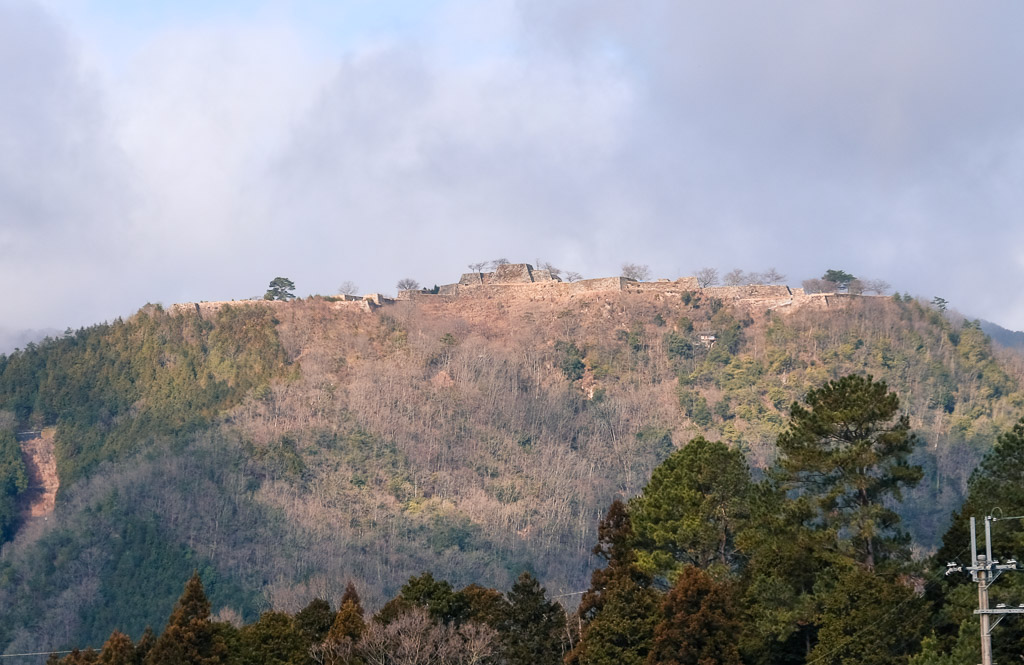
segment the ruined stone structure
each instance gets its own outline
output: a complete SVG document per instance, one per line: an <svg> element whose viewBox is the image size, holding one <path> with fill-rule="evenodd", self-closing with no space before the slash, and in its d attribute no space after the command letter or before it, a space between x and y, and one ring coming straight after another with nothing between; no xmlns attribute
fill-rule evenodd
<svg viewBox="0 0 1024 665"><path fill-rule="evenodd" d="M460 299L496 299L525 296L535 300L578 296L590 293L615 292L653 294L659 297L683 297L686 293L715 298L750 311L772 310L786 312L804 308L827 309L844 303L851 297L874 297L831 293L805 294L804 289L792 289L784 285L756 285L700 287L695 277L682 277L675 280L662 279L651 282L640 282L622 277L610 277L564 282L548 270L536 269L528 263L501 265L492 272L474 272L463 274L458 282L438 287L436 293L426 289L400 291L396 300L377 293L360 296L332 296L330 306L338 309L357 308L367 312L401 301L423 301L448 302ZM286 306L284 301L243 300L176 304L171 309L175 312L195 311L202 317L209 316L225 306L258 305L273 307Z"/></svg>

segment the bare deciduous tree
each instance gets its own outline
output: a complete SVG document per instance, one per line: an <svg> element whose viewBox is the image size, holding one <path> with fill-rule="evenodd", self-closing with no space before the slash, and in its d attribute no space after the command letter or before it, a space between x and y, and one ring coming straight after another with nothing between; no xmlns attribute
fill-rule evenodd
<svg viewBox="0 0 1024 665"><path fill-rule="evenodd" d="M832 293L836 291L836 283L820 279L815 278L804 280L802 283L805 293L811 294L816 293Z"/></svg>
<svg viewBox="0 0 1024 665"><path fill-rule="evenodd" d="M359 287L355 282L349 280L345 280L338 288L338 293L345 295L357 295Z"/></svg>
<svg viewBox="0 0 1024 665"><path fill-rule="evenodd" d="M570 282L575 282L580 280L584 277L578 272L572 271L567 271L564 275L565 281Z"/></svg>
<svg viewBox="0 0 1024 665"><path fill-rule="evenodd" d="M786 275L779 273L774 266L763 272L761 276L764 282L768 284L776 284L784 282L786 278Z"/></svg>
<svg viewBox="0 0 1024 665"><path fill-rule="evenodd" d="M414 279L410 278L404 278L399 280L397 284L397 289L400 291L420 289L420 285L418 281Z"/></svg>
<svg viewBox="0 0 1024 665"><path fill-rule="evenodd" d="M485 261L483 262L479 262L468 264L469 269L474 272L480 272L491 263Z"/></svg>
<svg viewBox="0 0 1024 665"><path fill-rule="evenodd" d="M507 258L498 258L493 260L488 264L495 269L499 267L504 265L508 265L510 262Z"/></svg>
<svg viewBox="0 0 1024 665"><path fill-rule="evenodd" d="M640 282L649 280L651 273L649 266L640 264L624 263L621 268L622 277Z"/></svg>
<svg viewBox="0 0 1024 665"><path fill-rule="evenodd" d="M873 293L879 295L884 295L890 290L891 286L887 281L880 279L870 279L864 281L864 288L865 292Z"/></svg>
<svg viewBox="0 0 1024 665"><path fill-rule="evenodd" d="M705 288L717 284L719 278L717 269L710 267L704 267L697 271L695 275L699 288Z"/></svg>
<svg viewBox="0 0 1024 665"><path fill-rule="evenodd" d="M736 268L725 274L723 278L723 283L727 286L738 286L747 283L747 275L743 270Z"/></svg>

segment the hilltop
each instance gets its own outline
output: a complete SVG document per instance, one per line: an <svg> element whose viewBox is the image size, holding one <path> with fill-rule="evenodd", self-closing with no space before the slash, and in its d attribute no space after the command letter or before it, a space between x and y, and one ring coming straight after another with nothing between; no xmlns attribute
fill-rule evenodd
<svg viewBox="0 0 1024 665"><path fill-rule="evenodd" d="M337 600L349 579L358 580L371 607L389 597L408 576L426 570L459 584L476 582L505 589L522 569L534 570L554 596L584 590L599 518L612 499L638 493L659 461L698 434L738 447L756 469L770 466L789 405L826 381L851 372L871 373L896 391L923 443L914 460L925 467L925 479L904 506L904 518L923 547L933 546L963 496L966 478L995 435L1022 413L1024 368L1016 356L999 354L976 323L951 321L925 304L905 298L806 293L784 286L698 287L694 279L640 283L618 278L565 283L518 265L499 274L473 273L435 293L405 292L398 298L335 298L148 306L128 320L95 326L0 360L0 407L18 427L56 426L54 449L61 488L50 519L22 527L2 552L0 603L15 610L0 620L0 643L11 649L31 649L43 633L63 644L95 642L108 636L115 618L134 635L165 616L192 568L202 570L215 610L246 616L270 606L294 611L317 593Z"/></svg>

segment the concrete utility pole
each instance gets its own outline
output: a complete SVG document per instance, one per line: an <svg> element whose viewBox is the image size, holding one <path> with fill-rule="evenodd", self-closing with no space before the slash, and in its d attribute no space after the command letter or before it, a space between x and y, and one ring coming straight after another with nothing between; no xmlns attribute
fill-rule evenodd
<svg viewBox="0 0 1024 665"><path fill-rule="evenodd" d="M988 588L1003 572L1024 570L1014 558L1002 563L992 558L991 527L992 523L1001 519L1024 519L1024 517L996 518L990 515L985 517L985 555L979 555L977 551L976 517L970 517L972 565L966 568L971 574L973 579L978 585L979 608L973 612L980 617L980 628L982 665L992 665L991 635L993 630L1006 615L1015 614L1024 614L1024 603L1013 609L1001 603L993 609L989 607ZM952 562L947 565L946 575L964 570L963 566Z"/></svg>

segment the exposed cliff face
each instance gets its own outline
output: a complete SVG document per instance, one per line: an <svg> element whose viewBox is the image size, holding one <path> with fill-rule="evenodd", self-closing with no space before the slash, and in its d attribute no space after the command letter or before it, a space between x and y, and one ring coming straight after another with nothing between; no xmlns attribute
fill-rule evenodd
<svg viewBox="0 0 1024 665"><path fill-rule="evenodd" d="M519 285L467 287L455 297L426 296L367 309L354 302L206 303L125 323L77 345L66 341L35 365L43 399L22 400L24 410L73 398L89 438L57 441L58 468L89 470L66 484L45 531L22 535L4 551L2 565L13 581L0 589L0 605L21 610L0 620L0 643L28 647L37 632L78 640L110 634L104 619L122 587L159 605L150 615L141 607L120 626L134 632L165 615L192 567L209 567L224 583L213 590L214 611L227 605L249 616L268 604L294 610L317 593L337 599L350 577L361 581L370 606L390 596L407 577L427 569L458 584L475 582L504 587L526 566L537 572L554 595L585 589L597 522L611 499L636 494L660 459L698 434L742 448L754 466L769 466L791 402L829 379L854 371L871 373L895 388L925 444L917 455L929 475L907 505L907 518L919 535L940 534L973 464L995 432L1020 415L1022 368L994 356L985 336L971 326L953 325L922 305L882 298L803 296L821 307L783 305L802 297L781 286L697 291L669 281L587 290L553 281ZM54 366L106 368L111 362L137 379L106 384L83 380L74 394L60 392ZM189 404L201 405L210 420L188 421ZM89 468L73 464L78 455L93 460ZM42 571L41 561L62 562ZM14 378L0 370L0 384Z"/></svg>
<svg viewBox="0 0 1024 665"><path fill-rule="evenodd" d="M56 431L52 426L39 431L26 431L17 435L28 474L29 484L28 490L21 496L24 515L29 518L46 517L53 512L60 484L57 470L54 443Z"/></svg>

